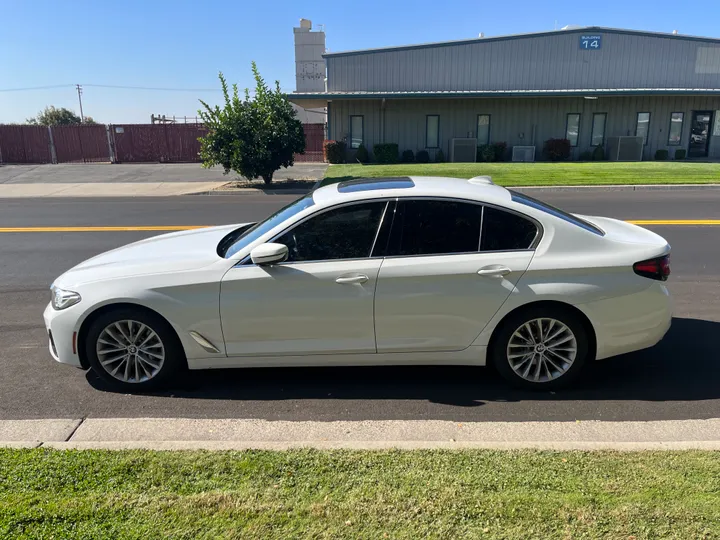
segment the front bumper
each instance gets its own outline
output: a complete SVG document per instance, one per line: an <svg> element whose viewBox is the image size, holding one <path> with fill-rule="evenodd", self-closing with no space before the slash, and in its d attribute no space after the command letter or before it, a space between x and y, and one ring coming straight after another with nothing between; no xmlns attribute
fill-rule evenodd
<svg viewBox="0 0 720 540"><path fill-rule="evenodd" d="M83 367L77 352L77 345L76 341L79 328L77 314L73 306L65 310L59 311L54 310L49 303L44 312L43 316L48 337L50 355L58 362L74 366L79 368Z"/></svg>

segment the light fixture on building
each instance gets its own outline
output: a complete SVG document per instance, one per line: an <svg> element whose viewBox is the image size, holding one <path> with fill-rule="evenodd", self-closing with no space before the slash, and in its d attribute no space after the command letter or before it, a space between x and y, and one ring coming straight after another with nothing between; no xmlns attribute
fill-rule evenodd
<svg viewBox="0 0 720 540"><path fill-rule="evenodd" d="M596 96L584 96L584 99L589 100L596 100L599 98Z"/></svg>

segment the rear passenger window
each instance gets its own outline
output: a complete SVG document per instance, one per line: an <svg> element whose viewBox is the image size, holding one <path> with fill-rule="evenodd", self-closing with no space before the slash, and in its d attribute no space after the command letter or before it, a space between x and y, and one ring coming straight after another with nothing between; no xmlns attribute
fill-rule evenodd
<svg viewBox="0 0 720 540"><path fill-rule="evenodd" d="M478 251L482 211L482 206L474 204L450 201L426 200L399 200L390 240L388 255L402 256L465 253Z"/></svg>
<svg viewBox="0 0 720 540"><path fill-rule="evenodd" d="M483 220L482 237L480 245L480 251L500 251L528 249L532 244L537 234L537 226L531 221L516 214L489 207L485 207Z"/></svg>

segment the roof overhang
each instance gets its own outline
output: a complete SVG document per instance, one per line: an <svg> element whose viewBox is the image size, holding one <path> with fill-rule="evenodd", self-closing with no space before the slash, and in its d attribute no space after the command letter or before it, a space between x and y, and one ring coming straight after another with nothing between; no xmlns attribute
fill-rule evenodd
<svg viewBox="0 0 720 540"><path fill-rule="evenodd" d="M426 91L380 92L372 91L338 92L296 93L288 94L288 100L304 107L311 107L306 103L326 103L334 99L386 99L431 98L469 98L514 97L586 97L648 95L705 95L720 96L720 88L712 89L690 88L628 88L626 89L597 89L509 90L453 91ZM319 107L324 105L315 104L311 106Z"/></svg>

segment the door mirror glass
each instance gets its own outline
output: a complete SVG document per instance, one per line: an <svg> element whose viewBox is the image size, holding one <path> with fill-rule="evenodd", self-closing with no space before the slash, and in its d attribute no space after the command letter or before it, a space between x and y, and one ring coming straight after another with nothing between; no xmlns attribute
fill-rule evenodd
<svg viewBox="0 0 720 540"><path fill-rule="evenodd" d="M286 260L288 256L288 248L284 244L274 243L267 243L257 246L252 250L250 255L253 262L257 265L268 265L280 263Z"/></svg>

